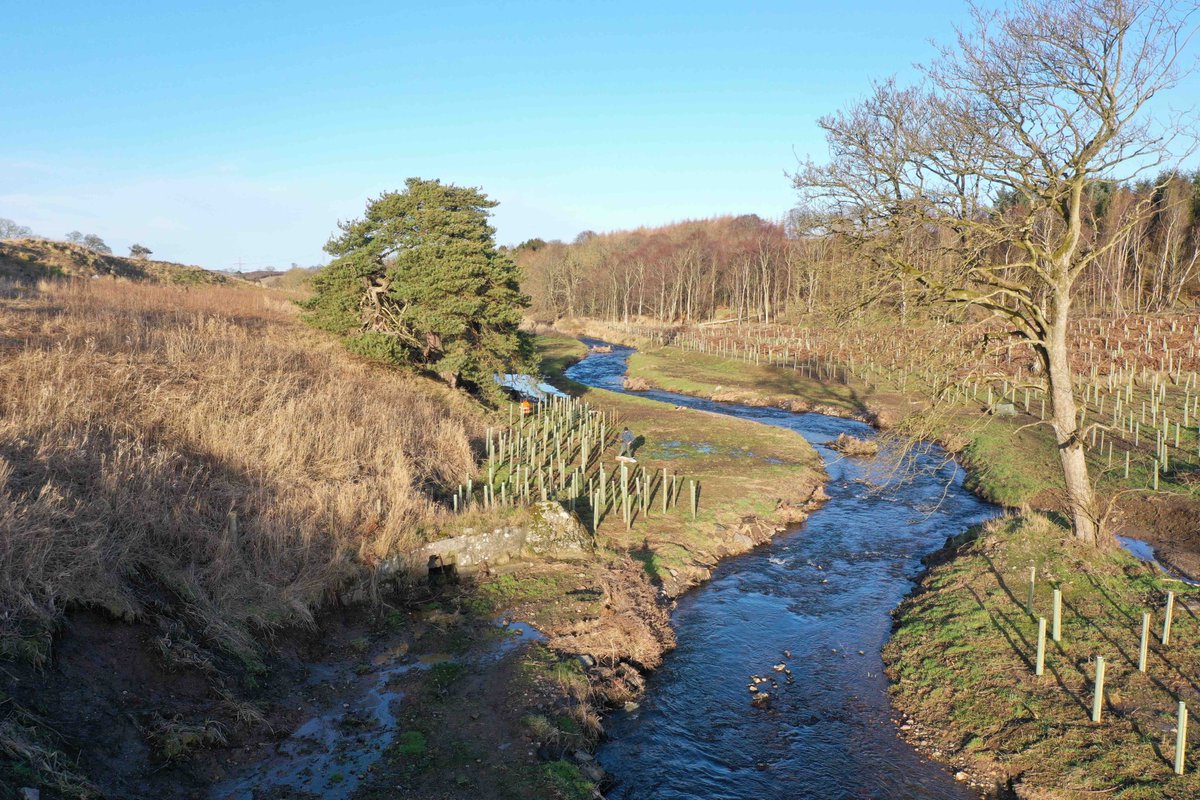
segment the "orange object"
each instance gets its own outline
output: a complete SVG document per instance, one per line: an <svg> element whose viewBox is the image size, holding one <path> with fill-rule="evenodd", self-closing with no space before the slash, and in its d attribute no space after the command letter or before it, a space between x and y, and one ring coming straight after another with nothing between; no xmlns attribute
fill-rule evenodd
<svg viewBox="0 0 1200 800"><path fill-rule="evenodd" d="M520 405L522 416L526 416L530 414L532 410L532 404L526 399L521 401Z"/></svg>

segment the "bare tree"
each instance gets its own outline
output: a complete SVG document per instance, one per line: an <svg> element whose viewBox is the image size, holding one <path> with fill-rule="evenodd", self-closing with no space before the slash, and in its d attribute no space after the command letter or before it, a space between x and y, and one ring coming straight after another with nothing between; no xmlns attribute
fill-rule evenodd
<svg viewBox="0 0 1200 800"><path fill-rule="evenodd" d="M104 255L111 255L112 251L110 247L106 244L102 238L95 234L87 234L82 239L81 244L94 252Z"/></svg>
<svg viewBox="0 0 1200 800"><path fill-rule="evenodd" d="M832 157L826 166L805 165L795 177L796 186L809 201L823 202L844 234L878 250L876 261L888 264L897 278L908 276L933 297L987 309L1010 323L1015 335L1028 341L1039 357L1052 401L1052 420L1075 537L1090 544L1100 541L1100 515L1085 460L1084 441L1074 391L1067 335L1072 303L1081 274L1124 237L1112 235L1104 242L1089 241L1083 229L1092 187L1103 181L1127 181L1170 160L1187 133L1178 120L1152 114L1151 100L1180 80L1182 50L1194 31L1189 12L1159 0L1086 0L1077 3L1019 0L1002 11L973 10L973 21L925 72L927 85L912 90L881 83L868 100L823 121ZM1154 212L1152 192L1120 221L1130 229ZM934 264L916 243L932 234L936 242Z"/></svg>
<svg viewBox="0 0 1200 800"><path fill-rule="evenodd" d="M28 226L21 225L10 219L6 218L0 218L0 239L17 239L26 238L32 236L32 231Z"/></svg>

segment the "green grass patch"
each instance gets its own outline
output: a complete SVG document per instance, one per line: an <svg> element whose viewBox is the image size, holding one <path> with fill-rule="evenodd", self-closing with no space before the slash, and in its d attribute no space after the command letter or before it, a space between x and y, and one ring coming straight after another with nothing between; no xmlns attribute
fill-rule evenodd
<svg viewBox="0 0 1200 800"><path fill-rule="evenodd" d="M1068 531L1043 515L1031 514L988 522L952 559L933 568L922 581L921 589L897 610L895 631L885 650L896 707L924 723L943 752L988 764L1000 763L1009 773L1020 774L1027 789L1066 790L1124 798L1200 796L1200 780L1194 767L1200 751L1192 750L1190 773L1178 778L1172 774L1175 704L1180 698L1200 708L1195 676L1200 672L1200 621L1195 614L1200 592L1164 577L1117 548L1099 550L1074 543ZM1063 597L1063 641L1048 641L1045 675L1034 676L1038 616L1050 618L1052 591L1058 587ZM1098 726L1090 721L1095 656L1106 658L1107 686L1104 719ZM1148 673L1136 669L1143 610L1154 613ZM1178 592L1170 646L1159 645L1165 592ZM1033 616L1025 611L1030 566L1037 569Z"/></svg>
<svg viewBox="0 0 1200 800"><path fill-rule="evenodd" d="M639 396L588 388L565 380L561 375L565 365L586 354L586 348L573 338L541 335L536 343L543 356L544 371L569 390L582 395L588 404L615 418L614 426L627 426L645 441L637 452L639 473L644 466L652 484L647 511L637 507L632 528L627 530L619 507L606 508L597 532L601 544L626 551L643 561L648 573L663 580L669 569L677 570L698 561L710 563L747 516L772 518L782 505L805 502L824 479L819 457L805 439L796 432L717 414L681 409ZM690 510L690 489L692 480L699 486L699 509L694 521ZM674 478L664 514L662 473L664 469ZM617 468L615 446L602 455L609 474ZM581 515L590 529L590 505Z"/></svg>
<svg viewBox="0 0 1200 800"><path fill-rule="evenodd" d="M1053 443L1048 435L1031 430L1015 433L1013 425L996 421L968 434L969 443L960 454L971 469L966 483L973 490L993 501L1011 507L1027 506L1041 491L1049 488L1062 490L1063 483Z"/></svg>
<svg viewBox="0 0 1200 800"><path fill-rule="evenodd" d="M582 775L577 766L564 760L558 760L542 765L542 773L545 784L560 800L587 800L592 797L593 784Z"/></svg>
<svg viewBox="0 0 1200 800"><path fill-rule="evenodd" d="M796 370L755 364L689 351L674 347L659 347L638 351L631 356L629 374L632 378L640 378L661 389L695 396L736 398L739 392L755 395L765 401L799 401L851 414L863 414L866 410L859 395L852 387L822 382L805 376Z"/></svg>

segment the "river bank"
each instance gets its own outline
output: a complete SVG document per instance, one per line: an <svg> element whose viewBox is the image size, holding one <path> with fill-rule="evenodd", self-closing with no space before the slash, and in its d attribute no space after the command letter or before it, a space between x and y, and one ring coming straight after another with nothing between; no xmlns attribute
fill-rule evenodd
<svg viewBox="0 0 1200 800"><path fill-rule="evenodd" d="M824 415L719 403L653 390L645 396L802 433L821 453L830 474L829 501L800 529L745 557L727 560L714 572L714 580L682 598L673 618L680 647L649 677L647 694L640 706L612 718L613 737L600 749L600 761L621 777L611 797L788 797L792 796L966 798L991 790L986 784L971 788L972 776L955 777L922 760L895 735L879 651L890 628L889 612L912 587L921 555L937 548L946 537L996 512L961 488L962 472L936 448L908 454L905 478L888 491L878 484L891 459L840 455L832 448L841 436L871 437L866 424ZM585 374L589 385L621 387L629 350L614 347L612 353L590 357L568 375Z"/></svg>
<svg viewBox="0 0 1200 800"><path fill-rule="evenodd" d="M1195 745L1184 776L1173 775L1176 703L1183 700L1192 709L1200 707L1196 678L1200 671L1200 629L1196 614L1200 594L1115 547L1100 551L1074 544L1060 525L1043 515L1032 513L1000 519L957 538L929 559L930 567L911 596L895 612L895 631L885 650L894 704L904 720L903 734L928 753L958 768L990 775L1015 798L1071 800L1099 795L1141 800L1200 796ZM1063 608L1062 641L1047 640L1044 677L1035 674L1039 618L1052 619L1053 589L1061 591ZM1102 722L1091 722L1096 656L1104 657L1107 666ZM1147 672L1137 671L1142 612L1152 614ZM1176 592L1170 645L1160 643L1166 592ZM1027 606L1031 566L1036 575L1031 614Z"/></svg>
<svg viewBox="0 0 1200 800"><path fill-rule="evenodd" d="M903 436L936 441L956 456L969 471L968 486L989 501L1014 509L1062 513L1064 506L1061 472L1051 436L1035 415L1016 410L1013 417L995 416L984 407L934 408L926 397L853 380L818 380L791 369L655 345L643 337L625 333L624 338L640 347L630 362L629 379L641 385L714 400L797 410L810 410L865 421L882 430L897 429ZM1200 579L1200 495L1192 493L1133 491L1118 482L1115 470L1096 475L1102 504L1110 510L1109 526L1113 533L1139 539L1152 545L1159 561L1190 577ZM607 327L593 321L586 329L600 331Z"/></svg>
<svg viewBox="0 0 1200 800"><path fill-rule="evenodd" d="M1072 547L1065 530L1041 515L1027 511L964 536L934 556L915 593L896 611L896 633L884 651L903 736L924 753L968 774L990 780L1014 797L1065 798L1106 795L1135 798L1195 796L1194 779L1171 776L1173 705L1179 699L1195 705L1196 635L1190 590L1117 549L1097 551ZM656 386L694 395L787 408L822 401L844 416L901 410L908 401L893 395L883 402L843 385L834 390L775 367L760 367L664 348L650 348L631 359L631 378L641 386ZM1004 429L977 433L967 459L976 472L970 485L984 495L1032 498L1027 482L1037 486L1040 442L1006 442ZM1031 675L1037 621L1016 600L1031 562L1042 576L1034 609L1045 616L1049 586L1058 586L1068 599L1071 639L1052 647L1054 683ZM1178 591L1187 616L1174 648L1156 654L1166 675L1148 679L1130 668L1129 653L1136 653L1142 610L1161 609L1166 590ZM1095 655L1108 655L1109 665L1108 723L1097 727L1087 721L1089 667ZM1145 539L1175 538L1171 527ZM1002 452L999 463L989 464L982 456ZM1125 519L1144 520L1146 515L1129 514ZM1162 626L1160 610L1153 624Z"/></svg>
<svg viewBox="0 0 1200 800"><path fill-rule="evenodd" d="M363 725L385 737L383 747L365 747L354 737L338 739L342 761L361 764L359 772L339 768L336 788L318 773L303 781L303 789L350 798L374 798L389 787L401 787L411 797L535 797L586 798L608 779L589 754L602 735L601 713L640 701L646 678L676 644L668 615L676 598L706 580L723 558L749 551L803 520L822 501L824 476L815 452L803 438L787 431L762 431L760 426L569 383L562 372L587 352L576 339L540 339L544 371L647 440L637 457L652 472L665 468L702 487L695 520L677 493L664 511L659 494L628 529L617 515L605 515L595 532L595 556L568 562L539 559L489 569L410 604L407 613L390 614L358 641L363 654L351 673L334 648L316 661L344 678L345 691L303 715L307 738L323 707L358 709L361 697L383 690L395 712L387 726L367 718ZM239 784L237 774L248 775L267 759L279 760L280 745L260 747L227 766L214 799L253 797L272 786L256 778ZM496 618L531 623L537 637L485 664L479 656L494 638ZM282 764L303 765L285 752L298 748L284 743Z"/></svg>

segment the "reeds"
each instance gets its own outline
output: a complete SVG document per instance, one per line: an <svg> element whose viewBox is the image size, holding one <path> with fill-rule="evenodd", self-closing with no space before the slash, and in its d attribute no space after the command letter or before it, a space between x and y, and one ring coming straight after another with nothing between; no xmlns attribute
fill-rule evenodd
<svg viewBox="0 0 1200 800"><path fill-rule="evenodd" d="M357 362L328 340L297 322L290 304L270 292L244 288L208 287L178 288L101 279L48 285L0 304L0 651L44 658L45 633L68 606L98 606L129 618L164 612L190 619L210 643L243 655L256 652L254 631L306 620L322 598L337 594L390 552L418 542L423 525L439 513L433 498L441 486L457 484L475 468L471 440L482 432L469 402L425 381Z"/></svg>

